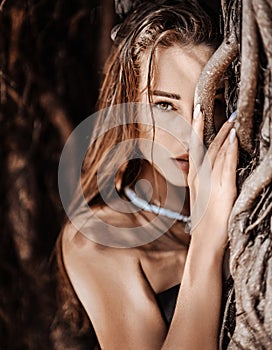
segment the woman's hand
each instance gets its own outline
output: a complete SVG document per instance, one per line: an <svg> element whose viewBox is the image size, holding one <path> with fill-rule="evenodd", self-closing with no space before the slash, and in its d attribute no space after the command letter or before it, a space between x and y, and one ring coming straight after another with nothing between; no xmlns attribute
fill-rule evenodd
<svg viewBox="0 0 272 350"><path fill-rule="evenodd" d="M236 171L238 155L238 143L235 131L233 127L233 117L224 123L222 127L206 152L203 143L203 138L204 120L202 112L195 113L192 125L193 129L190 142L190 167L188 177L188 182L190 190L190 201L192 225L192 240L200 242L202 248L206 247L210 251L220 251L224 252L227 242L227 228L229 216L234 202L237 195L236 184Z"/></svg>
<svg viewBox="0 0 272 350"><path fill-rule="evenodd" d="M197 349L218 350L218 331L220 319L222 288L222 262L227 240L227 226L229 217L236 195L236 173L238 144L233 125L233 121L228 121L223 125L215 139L205 153L203 142L203 133L204 123L202 113L198 112L198 117L193 119L193 130L190 142L190 167L188 177L188 181L190 192L192 235L191 241L187 256L174 316L162 350L175 349L174 344L181 344L180 349Z"/></svg>

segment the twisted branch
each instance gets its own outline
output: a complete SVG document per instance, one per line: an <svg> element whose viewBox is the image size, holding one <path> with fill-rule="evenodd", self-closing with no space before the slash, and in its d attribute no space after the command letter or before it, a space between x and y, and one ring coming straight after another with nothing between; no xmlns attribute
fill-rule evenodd
<svg viewBox="0 0 272 350"><path fill-rule="evenodd" d="M271 344L272 330L271 332L272 314L266 302L271 300L272 293L269 279L271 264L271 226L268 222L268 214L271 207L272 156L271 133L271 70L272 66L271 53L272 24L271 7L265 0L251 0L253 2L243 1L243 32L244 44L242 51L241 85L238 106L238 118L239 128L238 132L241 144L247 151L252 151L252 135L254 107L259 63L256 58L258 41L257 27L261 35L268 65L265 73L264 90L263 126L261 131L260 146L261 155L259 163L254 171L245 181L240 194L233 209L230 219L229 232L231 248L230 267L234 281L237 311L237 325L228 349L245 348L251 343L255 348L263 348ZM257 202L261 192L266 188L271 191L266 190L267 195L260 207ZM255 221L248 226L248 217L253 218L253 212L257 214ZM254 14L256 15L257 28L255 24Z"/></svg>
<svg viewBox="0 0 272 350"><path fill-rule="evenodd" d="M209 146L213 139L215 135L215 129L213 117L214 105L214 98L216 94L218 83L236 56L238 52L238 47L237 42L236 35L233 31L228 38L226 38L208 62L201 74L199 81L196 88L195 95L195 105L199 103L200 104L205 118L204 139L205 144Z"/></svg>
<svg viewBox="0 0 272 350"><path fill-rule="evenodd" d="M271 213L272 209L272 201L270 204L258 218L255 222L246 228L245 233L247 234L248 232L253 230L256 226L260 224L269 213Z"/></svg>
<svg viewBox="0 0 272 350"><path fill-rule="evenodd" d="M236 125L241 147L251 154L253 158L254 171L250 174L243 184L229 220L230 251L230 268L234 283L236 302L236 327L230 343L227 349L267 348L271 346L272 336L272 301L272 254L271 231L272 221L270 217L272 191L271 187L272 173L272 98L271 94L272 88L272 4L270 0L242 0L242 11L243 15L241 37L242 42L241 55L241 75L239 87L234 86L235 91L239 91L237 120ZM239 0L228 1L222 0L222 4L225 26L224 25L225 34L232 31L228 28L238 27L237 22L234 26L229 8L236 9L236 17L240 17ZM228 304L224 314L223 327L227 328L229 314L232 305ZM255 129L259 122L254 116L255 108L258 108L256 116L263 116L261 130ZM232 65L234 82L239 70L239 60ZM254 149L254 136L256 141L260 142L259 154ZM263 75L259 75L260 68L265 68ZM235 110L235 100L229 108ZM263 42L260 46L260 37ZM258 103L255 102L258 95Z"/></svg>
<svg viewBox="0 0 272 350"><path fill-rule="evenodd" d="M267 333L271 335L272 314L272 302L271 298L268 298L266 306L264 310L264 326ZM266 294L271 297L272 293L272 260L270 257L270 259L268 262L267 269L267 273L266 280L270 282L266 284ZM271 247L270 249L270 254L271 252Z"/></svg>
<svg viewBox="0 0 272 350"><path fill-rule="evenodd" d="M269 254L270 244L269 240L263 240L259 238L255 240L254 246L248 247L242 259L240 260L241 264L237 270L235 278L236 303L237 307L236 328L232 339L228 349L245 349L252 345L256 348L263 348L263 344L271 344L271 327L266 328L262 315L266 306L264 302L267 293L264 282L266 279L266 262L271 260L271 255L269 260ZM243 269L245 265L247 269ZM242 285L241 281L245 281ZM269 321L271 323L271 317Z"/></svg>
<svg viewBox="0 0 272 350"><path fill-rule="evenodd" d="M230 225L231 229L229 233L232 243L235 247L236 253L231 260L232 261L231 265L234 273L235 273L235 266L240 256L246 247L249 236L245 235L243 240L241 234L245 229L247 218L247 213L252 207L255 200L265 186L270 184L272 177L272 147L270 144L269 150L266 149L266 153L263 157L262 161L251 176L244 183L241 193L236 202L230 218ZM272 20L271 15L271 7L264 1L260 2L260 1L253 0L253 7L256 14L257 21L262 37L265 48L268 50L267 55L269 66L269 71L271 74L272 60L271 49L272 31L271 24ZM271 130L271 123L268 122L269 118L265 114L265 121L263 125ZM239 226L240 235L238 234L237 229L234 224L235 220L240 219ZM265 97L266 105L271 105L271 100L269 95ZM249 81L253 81L252 77Z"/></svg>
<svg viewBox="0 0 272 350"><path fill-rule="evenodd" d="M230 260L231 274L234 275L239 264L239 258L244 251L248 243L250 236L244 233L248 217L248 212L251 210L255 200L262 190L271 183L272 177L272 143L269 150L262 162L245 181L242 187L241 193L237 199L231 214L229 222L229 234L232 250L232 254Z"/></svg>
<svg viewBox="0 0 272 350"><path fill-rule="evenodd" d="M253 144L252 140L253 132L253 119L257 86L257 77L259 61L258 56L258 43L256 23L251 2L249 1L244 1L242 9L242 47L240 92L238 102L238 109L236 125L237 134L238 134L241 147L251 154L253 150Z"/></svg>
<svg viewBox="0 0 272 350"><path fill-rule="evenodd" d="M271 130L272 99L271 93L272 87L272 24L272 4L265 1L259 2L261 1L253 0L253 6L259 31L261 35L262 41L264 46L266 57L268 64L268 68L265 73L264 94L264 108L263 112L264 118L262 127L261 131L260 144L260 160L262 160L267 151L269 141L272 137Z"/></svg>

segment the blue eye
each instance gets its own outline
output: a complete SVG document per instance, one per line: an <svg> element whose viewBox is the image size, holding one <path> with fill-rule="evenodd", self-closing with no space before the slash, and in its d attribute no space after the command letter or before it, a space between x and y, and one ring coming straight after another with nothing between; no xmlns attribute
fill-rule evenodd
<svg viewBox="0 0 272 350"><path fill-rule="evenodd" d="M162 111L166 111L167 113L167 111L176 110L172 104L168 102L157 102L159 103L154 103L154 106Z"/></svg>

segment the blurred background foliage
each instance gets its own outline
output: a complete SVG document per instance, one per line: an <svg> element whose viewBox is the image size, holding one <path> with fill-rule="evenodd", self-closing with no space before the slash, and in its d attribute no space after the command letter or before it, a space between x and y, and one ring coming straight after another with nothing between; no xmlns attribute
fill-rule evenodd
<svg viewBox="0 0 272 350"><path fill-rule="evenodd" d="M110 32L112 28L120 19L115 12L115 4L121 18L131 5L131 1L97 0L1 0L0 7L0 137L1 142L0 155L1 172L0 181L0 329L0 350L17 349L90 349L91 335L77 334L70 331L68 325L60 319L56 320L56 286L54 264L50 260L55 243L65 217L59 197L57 183L57 172L60 153L68 136L76 125L95 111L95 105L101 80L103 76L102 69L111 46ZM220 5L219 1L210 1L205 1L219 10Z"/></svg>

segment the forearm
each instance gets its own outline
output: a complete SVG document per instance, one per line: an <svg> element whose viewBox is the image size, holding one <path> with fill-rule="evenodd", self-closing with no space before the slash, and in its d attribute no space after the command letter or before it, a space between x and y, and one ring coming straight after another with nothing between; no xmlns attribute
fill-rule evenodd
<svg viewBox="0 0 272 350"><path fill-rule="evenodd" d="M221 304L222 284L222 264L223 254L213 252L209 253L200 243L192 240L187 259L181 286L174 315L168 335L162 349L165 350L184 349L197 350L201 349L214 350L218 348L218 330Z"/></svg>

